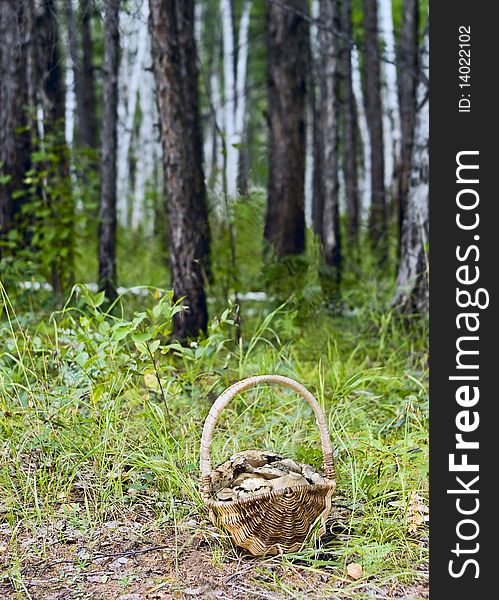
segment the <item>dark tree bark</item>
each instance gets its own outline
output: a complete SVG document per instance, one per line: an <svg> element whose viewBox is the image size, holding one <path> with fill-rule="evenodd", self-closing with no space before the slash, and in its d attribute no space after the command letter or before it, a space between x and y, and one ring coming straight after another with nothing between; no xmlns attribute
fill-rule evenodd
<svg viewBox="0 0 499 600"><path fill-rule="evenodd" d="M208 212L203 161L203 146L199 102L197 55L194 32L195 11L194 6L194 0L177 1L177 21L179 25L179 43L181 56L182 78L184 85L183 93L187 131L188 156L192 157L191 165L193 181L193 201L197 209L199 222L195 225L201 227L202 233L199 242L200 259L206 276L211 277L210 252L210 241L208 223Z"/></svg>
<svg viewBox="0 0 499 600"><path fill-rule="evenodd" d="M320 19L323 25L320 30L321 76L321 125L323 141L323 192L324 200L321 236L325 261L327 265L335 268L338 281L341 273L341 244L339 214L339 193L338 170L339 166L338 153L339 129L338 76L338 56L339 42L337 32L339 28L339 6L337 0L320 0L319 8Z"/></svg>
<svg viewBox="0 0 499 600"><path fill-rule="evenodd" d="M323 134L321 125L319 101L318 95L314 89L313 93L309 94L311 109L312 120L313 162L312 187L312 227L315 234L322 239L322 230L324 206L323 156L324 154L324 145Z"/></svg>
<svg viewBox="0 0 499 600"><path fill-rule="evenodd" d="M119 60L119 12L120 0L107 0L104 27L104 62L102 143L100 201L99 220L99 288L105 291L106 296L111 303L116 297L116 227L117 223L116 206L116 171L117 125L118 80Z"/></svg>
<svg viewBox="0 0 499 600"><path fill-rule="evenodd" d="M397 281L397 289L392 305L399 307L404 313L423 313L428 310L429 302L429 292L427 247L429 226L429 153L428 149L429 125L429 111L426 81L420 80L418 88L418 99L420 103L420 108L416 115L416 121L411 162L411 174L409 182L408 203L402 230L401 255ZM427 78L428 66L428 32L426 32L421 59L422 71Z"/></svg>
<svg viewBox="0 0 499 600"><path fill-rule="evenodd" d="M43 111L44 133L48 136L57 136L59 142L64 140L65 100L65 89L63 71L59 43L58 23L55 4L54 0L41 0L35 4L35 23L37 38L38 66L40 79L39 86L40 98Z"/></svg>
<svg viewBox="0 0 499 600"><path fill-rule="evenodd" d="M39 75L39 83L38 87L43 115L43 143L46 148L57 155L57 161L52 161L44 167L47 169L47 187L43 192L50 214L49 226L58 229L54 243L59 251L55 253L50 265L52 286L56 295L61 300L63 290L67 290L73 283L74 263L73 240L74 222L73 205L69 179L69 156L65 138L65 89L63 67L61 58L57 11L55 0L42 0L35 4L35 23L37 55L37 71Z"/></svg>
<svg viewBox="0 0 499 600"><path fill-rule="evenodd" d="M245 125L245 130L242 143L243 145L239 153L237 184L238 194L242 197L249 197L249 188L250 162L249 147L251 140L250 136L251 132L248 122Z"/></svg>
<svg viewBox="0 0 499 600"><path fill-rule="evenodd" d="M80 140L82 144L92 148L97 148L99 143L97 114L96 113L96 104L95 81L93 63L93 42L91 34L91 22L93 7L93 0L80 0L81 35L82 55L81 75L82 101L80 132Z"/></svg>
<svg viewBox="0 0 499 600"><path fill-rule="evenodd" d="M68 25L69 46L72 64L76 99L77 125L76 140L79 145L91 148L97 148L97 129L95 89L92 61L93 46L91 34L91 14L92 8L90 0L80 0L80 16L81 50L77 22L73 8L73 0L65 0Z"/></svg>
<svg viewBox="0 0 499 600"><path fill-rule="evenodd" d="M359 221L359 198L357 164L357 124L355 98L353 93L352 72L351 51L353 42L351 4L351 0L341 0L341 26L343 35L342 40L340 57L343 98L343 163L347 212L347 226L348 238L351 245L355 245L358 239Z"/></svg>
<svg viewBox="0 0 499 600"><path fill-rule="evenodd" d="M387 215L384 182L384 159L381 91L380 68L380 58L378 34L377 0L364 0L365 57L366 107L367 119L370 132L371 150L371 206L369 224L370 235L373 246L376 250L382 263L387 259Z"/></svg>
<svg viewBox="0 0 499 600"><path fill-rule="evenodd" d="M206 199L202 161L202 150L198 102L196 51L193 31L194 15L194 0L150 0L150 25L152 37L153 62L160 119L169 225L170 257L173 289L176 299L184 298L186 309L177 315L174 324L174 335L183 340L207 329L207 311L204 284L205 268L208 264L209 254L209 236Z"/></svg>
<svg viewBox="0 0 499 600"><path fill-rule="evenodd" d="M402 235L402 230L407 204L407 199L411 174L411 159L415 125L417 81L418 73L418 42L419 20L419 0L404 0L403 7L402 29L400 35L398 54L398 78L401 133L401 154L397 180L398 196L398 215L400 242Z"/></svg>
<svg viewBox="0 0 499 600"><path fill-rule="evenodd" d="M304 192L305 164L305 105L308 29L308 25L304 18L297 13L307 12L307 0L289 0L287 4L291 10L284 9L276 3L269 3L267 14L267 64L268 86L268 114L270 129L269 158L268 202L265 229L265 238L272 246L275 254L280 257L303 252L305 245Z"/></svg>
<svg viewBox="0 0 499 600"><path fill-rule="evenodd" d="M28 127L29 123L26 110L29 98L27 76L28 63L26 38L27 34L28 0L1 0L0 5L0 174L0 257L6 253L3 245L9 232L20 224L22 204L27 200L27 194L13 194L24 189L24 176L31 166L31 137Z"/></svg>

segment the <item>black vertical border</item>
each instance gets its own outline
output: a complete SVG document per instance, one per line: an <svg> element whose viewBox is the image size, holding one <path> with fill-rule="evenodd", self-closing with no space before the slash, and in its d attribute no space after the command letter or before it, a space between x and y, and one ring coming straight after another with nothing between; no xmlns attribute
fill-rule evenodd
<svg viewBox="0 0 499 600"><path fill-rule="evenodd" d="M499 95L495 92L499 78L499 25L496 2L452 0L430 2L430 464L430 596L433 600L470 598L478 600L499 597L497 582L499 564L496 558L499 527L499 392L499 335L497 301L499 266L499 131L498 123ZM449 376L456 374L456 339L460 335L455 323L459 309L456 304L456 269L460 264L456 257L456 245L464 247L474 243L479 246L480 256L478 264L480 271L479 287L488 289L491 303L486 310L470 309L480 313L479 352L480 399L477 406L480 416L479 428L466 436L480 441L480 449L469 452L469 463L479 461L479 511L473 516L479 523L480 531L476 540L465 542L459 540L455 530L458 521L466 517L457 513L455 495L448 494L447 489L456 489L455 473L449 473L449 453L455 452L456 415L460 409L455 400L456 383L448 380ZM479 150L480 224L476 231L469 232L460 231L456 224L456 153L464 150ZM459 88L459 29L460 25L471 26L471 66L469 91ZM449 561L454 558L457 571L467 558L478 560L480 572L477 580L475 568L469 565L462 577L454 578L449 574ZM462 548L472 548L476 541L480 546L479 553L457 556L451 552L459 541ZM458 103L463 93L470 93L471 113L459 113ZM476 234L480 236L479 242L473 239Z"/></svg>

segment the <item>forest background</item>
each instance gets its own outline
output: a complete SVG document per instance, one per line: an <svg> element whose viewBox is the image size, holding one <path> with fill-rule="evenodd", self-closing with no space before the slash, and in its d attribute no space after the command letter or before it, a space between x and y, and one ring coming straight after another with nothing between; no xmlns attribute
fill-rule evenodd
<svg viewBox="0 0 499 600"><path fill-rule="evenodd" d="M10 593L39 598L58 590L108 597L151 593L229 597L320 597L426 597L427 571L428 48L427 3L416 0L106 0L1 0L0 5L0 521L0 543L5 559L0 581ZM203 419L216 395L236 379L265 372L282 373L299 379L315 393L328 414L338 464L339 486L336 518L321 549L246 564L236 550L208 524L197 491L197 446ZM234 450L255 446L281 451L320 465L308 411L285 393L264 388L239 398L220 425L226 444L215 452L220 461ZM127 561L108 568L118 554Z"/></svg>

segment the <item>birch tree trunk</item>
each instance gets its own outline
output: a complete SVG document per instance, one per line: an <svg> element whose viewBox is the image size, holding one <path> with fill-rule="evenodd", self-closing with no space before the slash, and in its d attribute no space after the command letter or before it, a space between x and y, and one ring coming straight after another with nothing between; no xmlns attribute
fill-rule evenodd
<svg viewBox="0 0 499 600"><path fill-rule="evenodd" d="M0 3L0 38L2 42L0 46L0 224L0 257L7 253L1 244L5 242L10 231L19 225L21 207L27 199L27 194L13 194L24 189L24 176L31 166L31 141L28 129L28 119L25 111L28 98L27 67L28 63L25 43L28 0L5 0Z"/></svg>
<svg viewBox="0 0 499 600"><path fill-rule="evenodd" d="M67 24L67 43L69 50L70 61L67 66L66 81L66 107L71 102L75 104L77 121L77 126L75 129L73 121L71 129L69 126L68 119L68 112L66 115L66 140L68 144L74 144L75 138L79 144L80 132L80 123L83 119L82 113L83 103L82 97L81 66L80 52L77 27L73 4L73 0L65 0L65 8Z"/></svg>
<svg viewBox="0 0 499 600"><path fill-rule="evenodd" d="M352 51L353 41L351 4L350 0L342 0L341 7L341 25L343 36L343 40L341 48L341 69L343 89L343 150L344 156L343 165L347 211L347 227L349 243L354 246L358 240L359 226L359 197L357 163L357 123L355 101L352 76Z"/></svg>
<svg viewBox="0 0 499 600"><path fill-rule="evenodd" d="M290 0L287 4L292 10L287 10L276 4L270 2L267 9L267 65L268 87L269 151L268 201L265 228L265 238L272 246L275 254L279 257L303 252L305 244L304 200L305 152L305 98L306 84L305 80L308 32L307 22L297 12L307 12L307 0Z"/></svg>
<svg viewBox="0 0 499 600"><path fill-rule="evenodd" d="M335 267L338 280L340 276L341 256L341 243L339 221L339 185L338 174L339 166L338 151L339 129L338 78L339 60L339 43L338 34L332 31L339 31L339 3L335 0L320 0L320 19L323 26L320 30L321 72L321 126L323 134L323 167L324 197L322 232L322 239L324 258L327 265Z"/></svg>
<svg viewBox="0 0 499 600"><path fill-rule="evenodd" d="M116 189L117 202L116 206L118 226L126 228L128 224L129 207L130 199L128 193L131 181L130 166L128 148L123 153L123 144L127 134L127 126L129 103L131 102L135 105L136 97L130 101L130 87L132 83L132 73L134 66L138 35L138 21L129 9L128 5L121 3L118 17L121 31L120 42L120 52L118 76L117 130L117 161L116 170L117 174ZM130 140L132 132L130 129Z"/></svg>
<svg viewBox="0 0 499 600"><path fill-rule="evenodd" d="M399 231L401 236L405 216L411 171L411 159L415 122L418 67L418 41L419 19L419 0L404 0L403 6L402 25L398 50L400 119L401 127L401 146L400 163L398 175L398 209Z"/></svg>
<svg viewBox="0 0 499 600"><path fill-rule="evenodd" d="M247 180L247 166L248 159L246 149L247 140L246 135L247 122L246 117L247 98L246 93L247 70L248 64L249 42L249 30L251 2L247 0L244 5L239 27L238 46L236 72L236 114L235 118L236 134L237 138L235 142L239 146L237 154L237 162L236 185L237 192L242 195L246 195L248 191Z"/></svg>
<svg viewBox="0 0 499 600"><path fill-rule="evenodd" d="M382 97L384 109L383 118L383 128L385 151L385 187L388 191L392 189L397 176L397 169L400 151L400 121L397 84L397 77L395 43L392 8L392 0L379 0L379 20L380 36L384 44L384 60L382 64Z"/></svg>
<svg viewBox="0 0 499 600"><path fill-rule="evenodd" d="M204 274L209 262L209 238L206 201L202 163L202 147L199 117L197 82L196 51L194 37L194 5L192 0L150 0L150 21L156 91L161 127L161 135L165 173L165 190L168 201L170 256L173 288L176 300L183 298L187 310L178 314L174 322L174 334L181 339L196 335L207 327L207 311L204 284Z"/></svg>
<svg viewBox="0 0 499 600"><path fill-rule="evenodd" d="M421 58L421 72L425 75L426 81L421 78L418 87L418 102L420 107L417 113L412 156L407 209L402 231L401 256L397 280L397 289L392 303L406 313L423 313L428 310L429 302L428 260L427 249L429 226L429 153L428 149L429 139L429 102L426 82L428 78L428 31L426 31Z"/></svg>
<svg viewBox="0 0 499 600"><path fill-rule="evenodd" d="M119 50L119 16L120 0L107 0L104 27L104 64L102 145L99 226L99 288L104 290L107 298L111 303L116 297L116 226L117 222L116 209L116 173L117 151L117 116L118 94Z"/></svg>
<svg viewBox="0 0 499 600"><path fill-rule="evenodd" d="M127 226L133 209L128 202L131 184L130 169L130 153L134 137L134 129L137 106L138 94L144 80L144 60L148 44L148 5L145 1L141 7L141 13L132 17L136 24L131 33L135 39L136 45L131 69L127 74L127 101L124 107L124 121L118 133L117 182L118 208L118 221ZM150 106L144 106L146 111L151 111ZM128 72L126 63L122 71Z"/></svg>
<svg viewBox="0 0 499 600"><path fill-rule="evenodd" d="M363 220L369 215L371 203L371 142L370 133L365 110L366 104L362 87L360 62L358 49L355 45L352 49L352 83L358 120L358 124L362 147L363 163L363 171L361 187L361 193L362 199L359 210Z"/></svg>
<svg viewBox="0 0 499 600"><path fill-rule="evenodd" d="M378 31L377 0L364 0L365 57L366 106L367 118L370 132L371 148L371 205L369 227L371 242L378 255L381 263L387 259L387 217L384 181L384 159L383 126L381 96L380 61Z"/></svg>
<svg viewBox="0 0 499 600"><path fill-rule="evenodd" d="M209 178L209 187L217 198L221 197L226 186L226 180L224 170L224 158L222 150L223 142L221 138L220 132L223 126L223 116L222 101L220 87L220 78L216 68L210 76L211 108L211 120L210 124L211 130L211 167ZM220 204L216 204L215 209L220 215L222 213Z"/></svg>
<svg viewBox="0 0 499 600"><path fill-rule="evenodd" d="M324 206L324 190L323 171L324 143L321 122L320 97L320 87L321 55L319 39L319 31L316 25L312 25L310 29L310 85L308 90L309 110L311 128L313 165L311 176L312 180L311 185L311 216L312 228L317 237L322 238L322 229ZM311 9L313 21L319 20L319 0L313 0Z"/></svg>
<svg viewBox="0 0 499 600"><path fill-rule="evenodd" d="M147 48L143 58L142 71L142 78L139 93L141 112L141 121L138 136L136 163L135 188L134 189L131 222L132 229L136 230L144 223L146 231L149 227L150 216L148 213L146 203L146 192L148 183L151 184L154 171L155 155L155 142L157 135L154 124L157 120L157 111L155 105L154 77L149 68L151 44L149 34L147 40Z"/></svg>
<svg viewBox="0 0 499 600"><path fill-rule="evenodd" d="M226 166L227 192L229 197L235 197L237 193L237 180L240 150L237 146L241 144L244 131L244 123L246 100L245 93L248 47L249 20L251 4L248 0L245 0L239 27L239 34L236 48L235 43L233 5L231 0L221 0L220 8L223 28L223 59L224 81L224 123L226 151Z"/></svg>

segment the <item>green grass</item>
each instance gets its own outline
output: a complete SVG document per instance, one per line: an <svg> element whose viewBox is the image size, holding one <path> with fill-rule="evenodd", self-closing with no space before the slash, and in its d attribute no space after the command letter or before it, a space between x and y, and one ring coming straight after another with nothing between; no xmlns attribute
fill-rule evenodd
<svg viewBox="0 0 499 600"><path fill-rule="evenodd" d="M345 597L363 598L362 588L368 580L378 585L407 584L420 579L427 560L427 530L423 523L413 524L412 497L426 503L428 459L427 334L425 321L406 322L386 308L391 288L373 277L364 280L344 293L342 311L331 312L318 302L305 306L303 295L292 297L283 308L260 304L243 314L242 337L237 341L230 310L213 320L208 336L186 348L168 342L173 307L169 297L151 289L149 297L132 309L125 298L115 316L103 314L100 296L85 291L52 317L43 318L29 310L14 308L2 286L0 333L0 518L10 525L12 548L16 548L17 536L56 519L56 506L67 506L67 518L85 531L136 506L147 506L161 522L180 524L194 515L206 516L197 489L199 443L203 421L215 397L234 380L260 373L278 373L294 377L310 388L326 411L336 452L339 503L346 507L340 530L320 550L307 550L279 559L283 572L268 569L277 559L263 561L257 583L261 588L294 597L286 573L298 563L311 573L324 575L323 593L341 581ZM216 464L237 450L254 447L278 451L318 466L322 458L310 409L291 392L263 386L235 399L222 416L214 440L213 458ZM235 554L229 540L210 542L214 565ZM352 562L363 565L363 579L345 583L345 567ZM21 582L21 555L6 568L10 577ZM37 550L42 560L47 550L41 545Z"/></svg>

